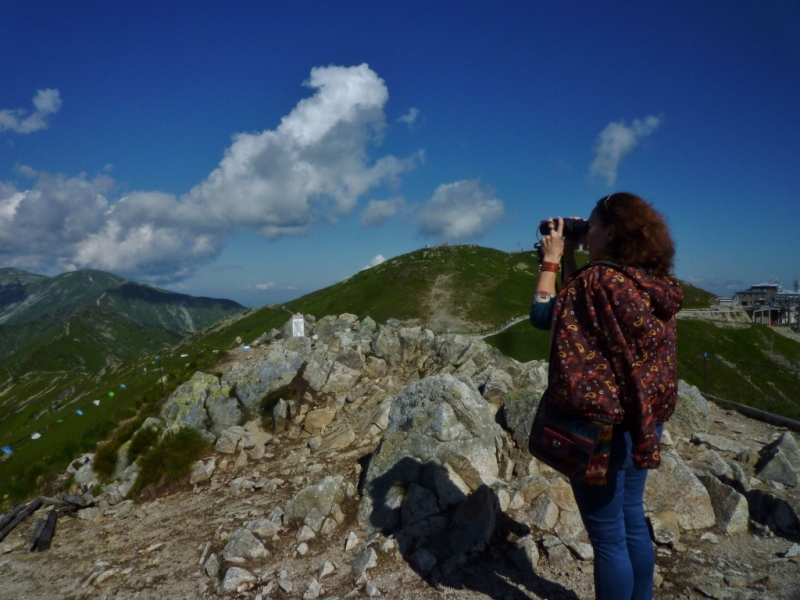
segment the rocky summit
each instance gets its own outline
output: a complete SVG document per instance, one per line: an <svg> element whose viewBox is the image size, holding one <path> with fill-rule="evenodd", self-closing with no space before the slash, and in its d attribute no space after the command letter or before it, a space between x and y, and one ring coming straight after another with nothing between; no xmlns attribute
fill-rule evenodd
<svg viewBox="0 0 800 600"><path fill-rule="evenodd" d="M113 481L105 482L99 495L91 455L73 462L71 498L82 496L78 511L61 515L49 551L29 552L36 522L48 517L53 498L0 543L0 598L304 598L592 598L592 551L567 480L529 455L526 438L548 374L546 362L520 363L499 353L476 336L443 334L393 321L378 326L372 319L347 314L322 318L304 317L304 337L292 337L291 323L231 352L213 374L199 372L169 395L158 418L148 419L141 427L162 436L175 429L193 428L215 448L194 466L186 485L140 502L126 498L140 472L139 459L129 462L126 446L120 450ZM787 599L800 598L800 452L793 433L718 407L682 381L676 415L665 427L662 467L650 475L644 502L657 552L656 598Z"/></svg>

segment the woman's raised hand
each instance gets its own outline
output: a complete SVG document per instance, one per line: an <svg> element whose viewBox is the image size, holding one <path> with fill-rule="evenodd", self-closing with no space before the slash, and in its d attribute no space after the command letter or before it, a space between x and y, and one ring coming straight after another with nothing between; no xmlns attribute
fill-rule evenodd
<svg viewBox="0 0 800 600"><path fill-rule="evenodd" d="M543 251L544 261L549 262L554 262L558 263L561 259L564 253L563 222L563 218L557 217L557 224L551 219L547 219L553 226L548 234L543 237L540 241Z"/></svg>

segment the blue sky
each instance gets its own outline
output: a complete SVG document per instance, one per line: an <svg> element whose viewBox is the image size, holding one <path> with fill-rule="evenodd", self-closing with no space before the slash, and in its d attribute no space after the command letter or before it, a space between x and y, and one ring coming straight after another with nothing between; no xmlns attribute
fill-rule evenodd
<svg viewBox="0 0 800 600"><path fill-rule="evenodd" d="M60 3L11 0L0 5L0 264L47 274L78 268L99 268L182 292L231 298L248 305L283 301L344 279L370 264L437 242L476 243L509 251L533 246L536 224L547 215L587 215L598 198L622 189L641 195L667 215L677 245L676 274L720 295L777 276L787 289L800 274L798 227L800 220L800 6L795 2L330 2Z"/></svg>

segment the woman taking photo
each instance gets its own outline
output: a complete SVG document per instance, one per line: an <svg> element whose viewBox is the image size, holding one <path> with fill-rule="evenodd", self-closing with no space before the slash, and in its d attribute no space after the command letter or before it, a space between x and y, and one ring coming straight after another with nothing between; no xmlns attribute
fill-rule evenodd
<svg viewBox="0 0 800 600"><path fill-rule="evenodd" d="M586 529L594 549L594 579L597 600L652 600L655 554L644 515L643 496L648 470L660 466L660 439L663 423L672 415L677 397L675 315L681 308L683 293L672 273L674 248L664 217L638 196L628 193L616 193L599 200L591 214L585 239L589 250L589 263L577 269L574 252L578 239L564 239L562 218L541 241L544 259L531 310L531 323L540 329L552 329L547 401L547 410L553 414L614 424L605 485L592 485L574 479L570 482ZM566 276L562 290L556 294L556 279L562 257Z"/></svg>

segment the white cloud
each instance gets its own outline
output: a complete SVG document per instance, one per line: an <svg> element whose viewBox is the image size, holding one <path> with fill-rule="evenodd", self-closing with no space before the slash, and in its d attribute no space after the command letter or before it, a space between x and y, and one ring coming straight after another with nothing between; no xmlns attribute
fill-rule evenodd
<svg viewBox="0 0 800 600"><path fill-rule="evenodd" d="M271 289L275 287L275 283L273 282L270 282L266 283L260 283L255 285L256 289L261 290L267 290Z"/></svg>
<svg viewBox="0 0 800 600"><path fill-rule="evenodd" d="M0 133L7 130L19 133L29 133L48 128L47 118L59 111L62 103L59 90L55 89L38 90L33 99L34 110L29 114L23 109L8 109L0 110Z"/></svg>
<svg viewBox="0 0 800 600"><path fill-rule="evenodd" d="M382 263L386 260L384 256L380 254L378 254L366 265L361 269L362 271L373 267L378 265Z"/></svg>
<svg viewBox="0 0 800 600"><path fill-rule="evenodd" d="M385 127L384 105L389 96L384 82L365 64L349 68L336 66L314 68L306 84L315 93L299 102L274 130L235 134L218 167L207 178L181 197L157 191L135 191L117 200L109 198L115 182L106 174L89 181L83 175L72 178L42 174L31 189L19 191L13 185L0 183L0 265L21 264L40 266L57 264L64 268L100 268L164 284L190 276L198 267L215 259L223 248L226 236L242 229L256 229L267 238L305 234L316 220L335 222L335 215L352 212L362 194L381 184L396 184L401 173L415 167L423 158L422 152L403 160L387 154L372 160L370 154ZM53 114L61 103L56 90L44 90L33 100L39 115ZM30 172L28 167L19 166L18 173Z"/></svg>
<svg viewBox="0 0 800 600"><path fill-rule="evenodd" d="M277 129L254 134L238 134L217 169L182 200L183 219L204 224L225 224L229 227L256 227L267 237L303 234L316 218L324 203L330 200L336 212L346 214L354 208L359 197L372 187L388 182L395 182L401 173L414 167L420 158L399 159L389 154L371 163L367 160L368 144L378 141L385 124L383 107L389 96L384 82L365 63L357 67L330 67L313 69L306 85L318 91L311 97L300 101L290 114L283 118Z"/></svg>
<svg viewBox="0 0 800 600"><path fill-rule="evenodd" d="M409 126L410 129L413 129L413 125L415 122L420 112L419 109L412 107L406 115L404 115L397 119L399 122L404 123Z"/></svg>
<svg viewBox="0 0 800 600"><path fill-rule="evenodd" d="M36 178L38 175L38 171L29 166L22 164L16 164L14 167L14 171L27 178L32 179Z"/></svg>
<svg viewBox="0 0 800 600"><path fill-rule="evenodd" d="M446 241L455 241L480 237L501 219L504 213L504 203L495 197L494 191L487 187L481 187L477 181L462 180L453 183L440 185L431 198L419 211L416 221L420 232L426 236L437 236Z"/></svg>
<svg viewBox="0 0 800 600"><path fill-rule="evenodd" d="M607 125L599 135L594 149L595 157L589 168L589 179L605 179L609 186L613 186L617 177L617 170L621 161L638 143L640 139L649 135L661 124L661 118L651 115L643 119L637 119L632 122L631 126L627 126L624 121L612 122Z"/></svg>
<svg viewBox="0 0 800 600"><path fill-rule="evenodd" d="M404 198L400 197L396 197L389 200L382 201L378 200L370 200L360 217L360 223L362 226L371 227L382 225L388 218L395 215L405 204Z"/></svg>

